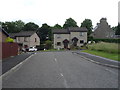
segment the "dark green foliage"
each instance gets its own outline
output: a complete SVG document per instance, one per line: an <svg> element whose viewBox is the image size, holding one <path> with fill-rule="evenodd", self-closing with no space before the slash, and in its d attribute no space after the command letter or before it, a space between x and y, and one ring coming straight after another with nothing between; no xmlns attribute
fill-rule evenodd
<svg viewBox="0 0 120 90"><path fill-rule="evenodd" d="M77 23L74 19L70 18L68 19L66 19L65 24L64 23L63 28L74 27L78 27L77 24Z"/></svg>
<svg viewBox="0 0 120 90"><path fill-rule="evenodd" d="M7 31L9 33L15 33L19 32L23 29L24 25L24 24L25 23L20 20L13 22L4 22L6 23L3 22L1 23L3 28L6 30L4 31Z"/></svg>
<svg viewBox="0 0 120 90"><path fill-rule="evenodd" d="M120 43L120 39L88 39L88 41L91 41L100 42L100 41L112 43Z"/></svg>
<svg viewBox="0 0 120 90"><path fill-rule="evenodd" d="M41 45L35 47L39 50L44 50L45 46L44 44L39 44Z"/></svg>
<svg viewBox="0 0 120 90"><path fill-rule="evenodd" d="M120 24L119 22L115 33L116 35L120 35Z"/></svg>
<svg viewBox="0 0 120 90"><path fill-rule="evenodd" d="M90 19L86 19L81 23L81 27L86 27L88 30L88 38L89 36L92 32L93 24L92 26L92 21Z"/></svg>
<svg viewBox="0 0 120 90"><path fill-rule="evenodd" d="M58 24L55 24L53 28L54 29L62 29L62 26Z"/></svg>
<svg viewBox="0 0 120 90"><path fill-rule="evenodd" d="M46 40L52 40L52 31L50 26L45 23L46 24L42 24L42 27L38 29L38 34L41 40L42 45Z"/></svg>
<svg viewBox="0 0 120 90"><path fill-rule="evenodd" d="M38 30L39 26L36 24L32 22L28 22L30 23L25 24L23 30L26 31L34 31Z"/></svg>
<svg viewBox="0 0 120 90"><path fill-rule="evenodd" d="M51 49L52 47L52 41L48 40L46 41L45 42L45 48L47 49Z"/></svg>

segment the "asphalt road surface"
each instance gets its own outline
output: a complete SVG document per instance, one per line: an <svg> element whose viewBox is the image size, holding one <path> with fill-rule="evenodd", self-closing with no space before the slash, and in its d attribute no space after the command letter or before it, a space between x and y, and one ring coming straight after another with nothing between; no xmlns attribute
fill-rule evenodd
<svg viewBox="0 0 120 90"><path fill-rule="evenodd" d="M13 72L12 72L3 78L3 88L117 88L118 86L118 71L116 68L112 68L99 65L96 64L86 60L82 58L78 55L73 54L69 51L62 51L60 52L39 52L35 54L20 67L18 68Z"/></svg>

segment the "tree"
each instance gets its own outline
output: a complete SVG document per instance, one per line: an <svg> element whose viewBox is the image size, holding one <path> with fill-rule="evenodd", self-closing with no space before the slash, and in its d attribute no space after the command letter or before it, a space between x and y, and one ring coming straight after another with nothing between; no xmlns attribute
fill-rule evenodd
<svg viewBox="0 0 120 90"><path fill-rule="evenodd" d="M42 24L42 27L38 29L38 34L41 40L41 44L42 44L47 40L52 40L52 31L50 26L45 23L46 24Z"/></svg>
<svg viewBox="0 0 120 90"><path fill-rule="evenodd" d="M38 30L39 26L36 24L32 22L28 22L30 23L25 24L23 30L26 31L34 31Z"/></svg>
<svg viewBox="0 0 120 90"><path fill-rule="evenodd" d="M92 32L93 24L92 26L92 21L90 19L86 19L81 23L81 27L86 27L88 30L88 38Z"/></svg>
<svg viewBox="0 0 120 90"><path fill-rule="evenodd" d="M65 24L64 23L63 28L74 27L78 27L77 24L77 23L74 19L70 18L68 19L66 19Z"/></svg>
<svg viewBox="0 0 120 90"><path fill-rule="evenodd" d="M120 24L119 22L115 33L116 35L120 35Z"/></svg>
<svg viewBox="0 0 120 90"><path fill-rule="evenodd" d="M16 33L17 31L17 29L15 27L15 23L13 22L6 22L2 24L2 26L6 32L7 31L9 33Z"/></svg>
<svg viewBox="0 0 120 90"><path fill-rule="evenodd" d="M53 28L54 29L62 29L62 26L58 24L55 24Z"/></svg>
<svg viewBox="0 0 120 90"><path fill-rule="evenodd" d="M4 22L6 23L2 22L2 27L9 33L15 33L19 32L23 29L24 25L24 24L25 23L20 20L14 22L13 21L11 22Z"/></svg>
<svg viewBox="0 0 120 90"><path fill-rule="evenodd" d="M17 21L15 21L15 27L19 33L24 27L25 23L23 21L19 20Z"/></svg>

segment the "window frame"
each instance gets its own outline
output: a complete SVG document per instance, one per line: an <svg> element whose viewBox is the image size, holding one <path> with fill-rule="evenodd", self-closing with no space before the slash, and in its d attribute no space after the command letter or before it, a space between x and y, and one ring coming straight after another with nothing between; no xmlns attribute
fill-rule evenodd
<svg viewBox="0 0 120 90"><path fill-rule="evenodd" d="M80 44L85 44L84 43L84 40L80 40ZM83 43L81 43L81 42L82 42Z"/></svg>
<svg viewBox="0 0 120 90"><path fill-rule="evenodd" d="M57 46L61 46L61 42L57 42ZM58 45L58 43L59 43L59 44Z"/></svg>
<svg viewBox="0 0 120 90"><path fill-rule="evenodd" d="M79 35L80 36L84 36L84 32L80 32Z"/></svg>

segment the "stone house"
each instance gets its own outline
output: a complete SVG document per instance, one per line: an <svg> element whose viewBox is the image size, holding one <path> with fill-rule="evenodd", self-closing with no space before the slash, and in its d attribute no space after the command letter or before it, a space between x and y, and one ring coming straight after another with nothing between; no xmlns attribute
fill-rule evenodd
<svg viewBox="0 0 120 90"><path fill-rule="evenodd" d="M14 39L14 41L18 43L19 45L20 46L26 48L33 47L34 45L34 47L38 45L40 45L40 39L36 32L37 31L22 31L18 33L10 33L10 37Z"/></svg>
<svg viewBox="0 0 120 90"><path fill-rule="evenodd" d="M71 45L78 46L80 47L81 46L85 44L86 42L87 44L87 29L83 27L78 28L80 27L70 27L66 29L56 29L52 30L52 31L54 35L54 47L55 49L62 48L70 48Z"/></svg>
<svg viewBox="0 0 120 90"><path fill-rule="evenodd" d="M115 34L115 31L112 30L110 26L109 24L108 26L107 19L106 18L102 18L101 20L100 18L100 23L97 23L97 25L94 29L94 32L90 35L94 37L92 38L101 39L107 39L114 38Z"/></svg>

